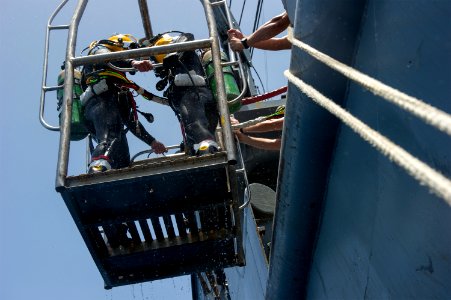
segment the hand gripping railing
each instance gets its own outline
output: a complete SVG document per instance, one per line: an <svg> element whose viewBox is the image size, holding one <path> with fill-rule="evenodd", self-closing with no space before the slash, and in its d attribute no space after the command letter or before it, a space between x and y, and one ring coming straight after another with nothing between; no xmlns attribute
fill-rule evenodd
<svg viewBox="0 0 451 300"><path fill-rule="evenodd" d="M152 149L146 149L148 150L144 150L137 153L130 159L131 164L140 156L146 154L150 155L150 154L154 153L154 150ZM167 146L166 149L169 150L180 149L180 145L173 145L171 146ZM163 155L165 155L164 153Z"/></svg>
<svg viewBox="0 0 451 300"><path fill-rule="evenodd" d="M134 72L139 71L133 67L129 68L120 67L113 65L115 64L110 63L106 64L112 69L113 69L120 72ZM160 67L164 65L161 63L152 63L152 66L154 69Z"/></svg>
<svg viewBox="0 0 451 300"><path fill-rule="evenodd" d="M45 104L45 98L46 92L50 91L54 91L63 88L63 85L55 86L47 86L48 59L49 49L50 31L55 30L65 30L69 29L69 25L52 25L53 20L60 11L69 0L64 0L56 9L51 16L48 21L46 29L45 44L44 54L43 73L41 88L40 107L39 115L39 119L41 123L45 128L49 130L56 131L60 130L60 126L55 126L49 125L44 116Z"/></svg>

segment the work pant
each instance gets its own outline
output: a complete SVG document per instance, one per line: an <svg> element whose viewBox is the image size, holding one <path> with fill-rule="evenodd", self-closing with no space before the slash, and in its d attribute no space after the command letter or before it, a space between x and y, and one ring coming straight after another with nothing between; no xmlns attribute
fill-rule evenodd
<svg viewBox="0 0 451 300"><path fill-rule="evenodd" d="M173 86L168 96L170 100L172 107L180 119L184 128L186 139L186 145L191 153L193 155L193 145L201 142L205 140L211 140L215 141L215 131L218 123L219 117L217 110L217 106L210 89L206 87L179 87Z"/></svg>
<svg viewBox="0 0 451 300"><path fill-rule="evenodd" d="M92 160L104 156L108 156L110 165L114 169L122 168L129 166L130 160L130 156L128 144L124 127L123 116L121 116L121 108L119 104L117 91L107 91L89 100L84 109L84 113L86 121L86 125L91 134L95 137L97 144L92 154Z"/></svg>

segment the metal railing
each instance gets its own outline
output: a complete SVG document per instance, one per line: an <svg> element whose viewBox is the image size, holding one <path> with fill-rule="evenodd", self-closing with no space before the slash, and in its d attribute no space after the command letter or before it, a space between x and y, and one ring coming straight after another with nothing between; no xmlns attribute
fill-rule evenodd
<svg viewBox="0 0 451 300"><path fill-rule="evenodd" d="M61 113L61 119L60 138L57 167L56 186L57 189L63 187L67 176L69 156L71 120L72 114L72 96L74 76L74 64L72 60L74 57L79 23L87 4L88 0L80 0L77 5L70 23L69 28L66 50L65 63L65 74L63 103Z"/></svg>
<svg viewBox="0 0 451 300"><path fill-rule="evenodd" d="M63 88L63 85L53 86L47 86L48 59L49 52L50 38L50 34L52 30L68 30L70 25L52 25L52 23L57 14L58 14L68 1L69 0L64 0L56 9L52 14L48 21L46 29L45 42L44 56L43 69L43 74L41 87L40 106L39 115L39 119L41 123L47 130L57 131L61 128L58 126L53 126L48 123L45 119L45 100L46 92L51 91L55 91Z"/></svg>
<svg viewBox="0 0 451 300"><path fill-rule="evenodd" d="M74 68L78 66L98 63L102 63L126 59L143 57L181 51L186 51L211 47L214 74L217 84L218 109L221 117L220 122L222 129L224 147L227 152L227 159L230 164L236 164L236 155L234 139L230 124L228 105L225 91L220 49L218 34L212 8L213 3L208 0L203 0L203 5L207 21L210 38L174 44L129 50L83 57L74 57L79 24L87 4L88 0L79 0L75 8L70 25L54 26L50 24L68 0L64 0L51 16L48 23L45 46L43 74L40 108L40 121L45 128L54 131L60 131L60 138L57 168L56 189L64 187L68 171L68 164L70 144L70 129L72 113L72 95L74 75ZM64 70L65 80L62 86L47 86L47 77L50 30L67 29L68 33ZM60 126L52 126L44 119L45 97L46 92L63 89L64 93L60 122ZM149 21L147 28L146 35L152 35ZM140 10L143 7L140 0Z"/></svg>

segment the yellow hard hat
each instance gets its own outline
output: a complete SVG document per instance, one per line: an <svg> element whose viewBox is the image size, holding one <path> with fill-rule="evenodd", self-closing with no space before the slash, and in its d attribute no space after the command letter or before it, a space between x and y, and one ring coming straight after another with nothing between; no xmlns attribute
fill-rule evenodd
<svg viewBox="0 0 451 300"><path fill-rule="evenodd" d="M163 34L154 44L154 46L160 46L164 45L169 44L173 41L173 39L170 35L166 34ZM162 63L167 54L157 54L159 55L155 55L155 58L158 63Z"/></svg>
<svg viewBox="0 0 451 300"><path fill-rule="evenodd" d="M126 49L134 48L133 44L134 45L136 46L138 44L138 40L133 36L130 34L118 34L111 36L107 39L115 44L111 45L106 45L107 47L110 46L109 48L113 51L120 51Z"/></svg>
<svg viewBox="0 0 451 300"><path fill-rule="evenodd" d="M132 49L137 47L138 43L137 39L133 36L129 34L118 34L110 36L107 40L94 41L89 45L89 49L92 49L98 45L100 45L104 46L112 51L120 51L128 49Z"/></svg>

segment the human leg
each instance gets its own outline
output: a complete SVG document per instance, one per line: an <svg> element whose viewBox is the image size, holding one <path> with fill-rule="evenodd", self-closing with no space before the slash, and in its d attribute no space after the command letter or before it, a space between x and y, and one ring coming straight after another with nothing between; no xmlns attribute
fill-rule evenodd
<svg viewBox="0 0 451 300"><path fill-rule="evenodd" d="M97 144L91 156L91 160L90 171L95 172L100 172L112 168L120 168L126 166L129 159L129 153L127 141L123 129L123 125L117 105L117 100L114 92L106 92L90 100L85 107L85 117L90 125L89 127L96 140Z"/></svg>
<svg viewBox="0 0 451 300"><path fill-rule="evenodd" d="M212 146L210 150L217 151L217 145L215 141L215 130L218 120L218 115L211 92L208 88L200 87L190 87L188 88L178 88L172 95L173 107L179 115L184 128L188 147L190 148L192 153L198 150L201 143L205 142L209 143L207 147Z"/></svg>

